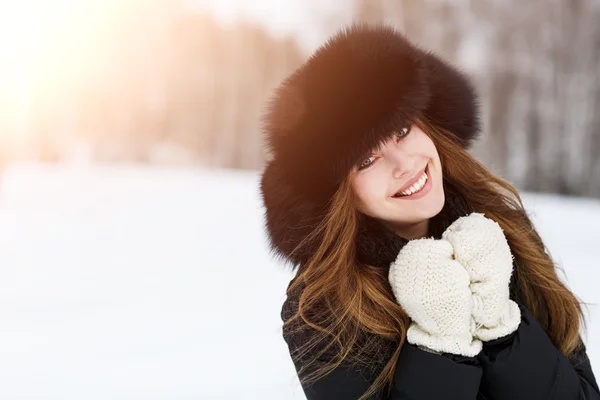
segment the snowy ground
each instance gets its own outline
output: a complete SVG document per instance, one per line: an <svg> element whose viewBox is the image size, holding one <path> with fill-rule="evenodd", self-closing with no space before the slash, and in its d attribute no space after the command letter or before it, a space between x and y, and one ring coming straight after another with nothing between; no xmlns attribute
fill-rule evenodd
<svg viewBox="0 0 600 400"><path fill-rule="evenodd" d="M137 167L46 167L21 165L7 169L1 182L0 211L0 399L303 399L286 346L281 338L279 313L290 274L269 256L262 223L262 214L256 173ZM595 286L600 277L594 228L600 225L600 201L528 196L526 202L554 257L564 266L570 287L586 302L600 303L600 294ZM592 305L587 343L595 370L600 373L600 306Z"/></svg>

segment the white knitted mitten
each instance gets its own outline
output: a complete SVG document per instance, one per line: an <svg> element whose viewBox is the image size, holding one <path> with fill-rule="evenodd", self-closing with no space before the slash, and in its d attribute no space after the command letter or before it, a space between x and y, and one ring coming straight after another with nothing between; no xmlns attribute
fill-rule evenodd
<svg viewBox="0 0 600 400"><path fill-rule="evenodd" d="M473 213L467 216L459 218L442 234L442 238L453 244L456 260L461 263L470 275L474 304L473 315L476 325L473 335L483 341L490 341L507 335L517 330L521 320L521 314L518 305L509 298L509 284L513 269L513 257L509 245L499 224L480 213Z"/></svg>
<svg viewBox="0 0 600 400"><path fill-rule="evenodd" d="M482 349L481 341L473 338L472 333L475 324L471 315L473 304L469 276L464 267L453 258L453 247L448 241L426 238L409 241L400 251L395 261L391 264L389 272L389 281L396 300L412 320L407 332L407 339L409 343L438 352L457 354L471 357L477 355Z"/></svg>

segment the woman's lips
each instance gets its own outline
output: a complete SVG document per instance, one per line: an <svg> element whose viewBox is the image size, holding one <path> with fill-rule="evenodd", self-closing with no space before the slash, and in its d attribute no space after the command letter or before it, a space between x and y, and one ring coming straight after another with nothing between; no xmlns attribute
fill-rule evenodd
<svg viewBox="0 0 600 400"><path fill-rule="evenodd" d="M428 163L425 168L418 173L415 177L410 180L397 191L394 195L394 197L401 196L402 196L402 192L404 192L408 190L414 184L420 180L425 172L428 171ZM429 174L427 174L428 176L429 178Z"/></svg>
<svg viewBox="0 0 600 400"><path fill-rule="evenodd" d="M430 190L431 190L432 186L432 178L430 173L429 172L429 171L427 167L424 172L427 174L427 179L422 188L414 193L413 193L409 195L405 195L399 194L394 196L393 198L397 199L408 200L417 199L427 195Z"/></svg>

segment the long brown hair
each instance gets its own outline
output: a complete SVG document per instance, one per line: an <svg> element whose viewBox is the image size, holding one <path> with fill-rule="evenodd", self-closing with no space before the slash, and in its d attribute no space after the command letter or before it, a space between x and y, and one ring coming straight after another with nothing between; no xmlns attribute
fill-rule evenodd
<svg viewBox="0 0 600 400"><path fill-rule="evenodd" d="M385 269L358 263L355 246L360 217L349 179L345 179L333 197L323 222L297 248L313 240L320 240L320 245L310 260L300 268L296 277L288 289L288 294L297 289L299 284L304 286L298 305L298 312L284 323L284 329L298 318L317 332L309 343L302 343L301 350L291 356L300 359L324 339L327 344L314 359L329 349L336 349L334 359L316 369L307 364L298 372L305 384L322 378L346 360L365 366L376 364L373 359L363 355L378 353L376 348L381 342L360 343L361 334L369 333L394 344L392 353L368 390L359 400L365 399L383 388L389 388L410 321L409 317L396 302L390 287ZM556 266L526 212L517 190L505 180L495 175L460 146L453 135L426 121L421 120L416 123L433 141L438 151L443 171L444 184L452 185L464 198L470 208L496 221L503 229L515 259L514 277L520 300L542 326L556 347L567 357L581 346L580 325L585 323L580 301L559 279Z"/></svg>

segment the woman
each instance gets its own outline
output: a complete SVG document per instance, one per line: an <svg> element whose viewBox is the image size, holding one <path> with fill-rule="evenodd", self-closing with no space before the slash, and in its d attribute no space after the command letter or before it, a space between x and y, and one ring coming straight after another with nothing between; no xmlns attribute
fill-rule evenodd
<svg viewBox="0 0 600 400"><path fill-rule="evenodd" d="M476 161L467 151L480 130L475 92L465 76L441 59L410 44L402 35L390 28L355 25L338 32L278 88L264 119L267 140L272 156L260 180L268 232L273 250L297 269L282 310L284 335L307 399L600 399L598 388L579 332L583 317L579 301L558 278L552 260L527 215L516 190Z"/></svg>

